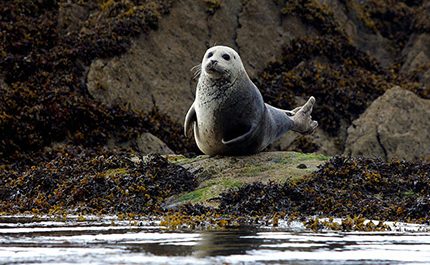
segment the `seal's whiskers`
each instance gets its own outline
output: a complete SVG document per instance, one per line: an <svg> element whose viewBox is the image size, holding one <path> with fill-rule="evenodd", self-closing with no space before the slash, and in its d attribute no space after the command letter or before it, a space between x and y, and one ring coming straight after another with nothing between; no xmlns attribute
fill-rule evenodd
<svg viewBox="0 0 430 265"><path fill-rule="evenodd" d="M201 72L201 64L198 64L196 65L190 69L193 73L194 72L193 80L194 79L195 79L199 77Z"/></svg>

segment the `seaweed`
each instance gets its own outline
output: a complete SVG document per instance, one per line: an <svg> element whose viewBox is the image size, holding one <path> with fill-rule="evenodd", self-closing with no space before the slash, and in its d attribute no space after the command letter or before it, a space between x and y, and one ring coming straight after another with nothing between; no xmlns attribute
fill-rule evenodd
<svg viewBox="0 0 430 265"><path fill-rule="evenodd" d="M414 19L417 17L416 14L420 3L408 3L411 1L378 1L372 0L370 1L366 1L363 5L363 10L379 33L386 38L393 40L397 47L398 51L404 48L410 36L413 32Z"/></svg>
<svg viewBox="0 0 430 265"><path fill-rule="evenodd" d="M299 213L303 216L310 216L314 215L332 217L361 216L368 219L399 221L427 222L430 217L429 207L430 203L430 163L417 163L401 161L384 162L378 159L360 158L350 158L337 156L322 166L315 172L293 183L277 184L271 183L267 184L255 183L244 186L221 195L221 203L220 208L223 213L239 215L272 215L276 212Z"/></svg>
<svg viewBox="0 0 430 265"><path fill-rule="evenodd" d="M428 98L430 88L419 84L423 71L419 70L408 76L400 74L399 55L394 61L393 65L382 67L375 58L355 46L339 24L332 7L314 0L295 1L274 1L280 6L281 12L284 16L295 16L302 20L303 24L318 30L318 35L292 39L285 46L281 57L268 65L255 80L265 99L268 103L287 109L292 109L303 102L296 100L315 96L317 100L313 114L315 119L319 121L320 127L332 137L338 137L343 134L346 129L360 114L364 112L371 102L393 86L399 85L414 92L424 98ZM400 52L415 31L414 27L424 28L425 22L422 18L427 18L419 10L425 9L420 1L368 1L362 2L343 0L341 2L349 13L356 17L361 23L374 33L379 34L395 42L397 51ZM303 150L299 148L294 150Z"/></svg>
<svg viewBox="0 0 430 265"><path fill-rule="evenodd" d="M56 150L52 160L47 162L41 161L34 165L13 164L0 172L0 204L3 212L12 213L65 214L70 213L87 214L161 214L167 211L163 208L163 203L168 197L188 191L194 190L197 186L196 178L180 166L169 163L166 159L156 154L147 156L144 161L139 153L133 154L119 150L103 150L85 149L72 146L67 146Z"/></svg>
<svg viewBox="0 0 430 265"><path fill-rule="evenodd" d="M305 21L308 24L313 26L317 29L323 34L332 35L345 35L334 18L334 13L331 9L329 5L313 0L293 0L291 1L284 1L284 5L281 10L282 15L294 15L299 17Z"/></svg>
<svg viewBox="0 0 430 265"><path fill-rule="evenodd" d="M95 58L111 57L125 52L130 45L131 38L157 29L158 21L161 16L168 13L170 5L169 0L139 1L105 1L97 5L93 2L84 3L72 2L93 11L93 15L82 21L82 29L64 32L58 25L60 2L52 1L17 1L7 0L0 7L1 42L0 67L5 83L1 82L0 91L0 127L3 137L0 143L0 162L7 163L25 156L32 151L41 151L52 143L64 141L78 145L91 146L103 146L112 138L120 142L134 138L140 133L149 131L157 135L175 151L184 152L196 150L193 144L181 134L180 126L158 111L156 107L150 113L136 114L122 107L108 107L96 101L89 95L85 81L87 68Z"/></svg>
<svg viewBox="0 0 430 265"><path fill-rule="evenodd" d="M342 123L349 124L361 114L373 100L384 93L392 84L393 77L382 69L377 62L341 38L335 37L312 37L314 38L294 39L284 50L282 60L269 65L263 72L256 81L268 103L288 109L297 107L296 96L306 97L315 96L317 100L313 114L320 124L321 128L333 136L337 136Z"/></svg>

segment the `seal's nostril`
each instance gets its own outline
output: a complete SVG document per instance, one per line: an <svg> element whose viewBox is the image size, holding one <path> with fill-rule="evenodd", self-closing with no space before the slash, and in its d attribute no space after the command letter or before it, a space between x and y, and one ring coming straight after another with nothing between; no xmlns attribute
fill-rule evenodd
<svg viewBox="0 0 430 265"><path fill-rule="evenodd" d="M211 64L215 65L219 62L217 60L211 60Z"/></svg>

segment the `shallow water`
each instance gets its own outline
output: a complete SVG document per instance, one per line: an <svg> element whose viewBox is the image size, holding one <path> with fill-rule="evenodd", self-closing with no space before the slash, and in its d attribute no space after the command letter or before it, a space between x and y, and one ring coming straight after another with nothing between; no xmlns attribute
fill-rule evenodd
<svg viewBox="0 0 430 265"><path fill-rule="evenodd" d="M9 217L1 217L0 222L0 264L26 264L30 263L51 264L210 264L228 263L233 264L276 264L281 263L290 264L430 264L430 232L418 232L418 230L428 231L428 228L410 228L416 232L345 233L337 232L317 233L307 232L298 224L281 224L281 228L273 229L249 227L219 231L174 232L168 231L159 226L157 221L141 221L137 222L119 221L113 217L100 219L95 218L84 222L73 219L66 221L53 221L49 218Z"/></svg>

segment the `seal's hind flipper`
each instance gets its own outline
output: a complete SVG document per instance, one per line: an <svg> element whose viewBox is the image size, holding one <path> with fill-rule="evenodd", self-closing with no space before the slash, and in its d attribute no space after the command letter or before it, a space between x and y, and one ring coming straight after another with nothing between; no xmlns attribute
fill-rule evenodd
<svg viewBox="0 0 430 265"><path fill-rule="evenodd" d="M184 124L184 134L187 138L189 134L188 134L192 128L193 121L194 122L198 121L197 120L196 112L194 107L194 103L193 103L187 113L186 116Z"/></svg>
<svg viewBox="0 0 430 265"><path fill-rule="evenodd" d="M236 137L232 139L227 139L226 141L223 137L222 142L222 143L226 145L231 145L235 144L242 143L248 140L252 137L257 125L253 124L252 125L250 128L246 133Z"/></svg>

